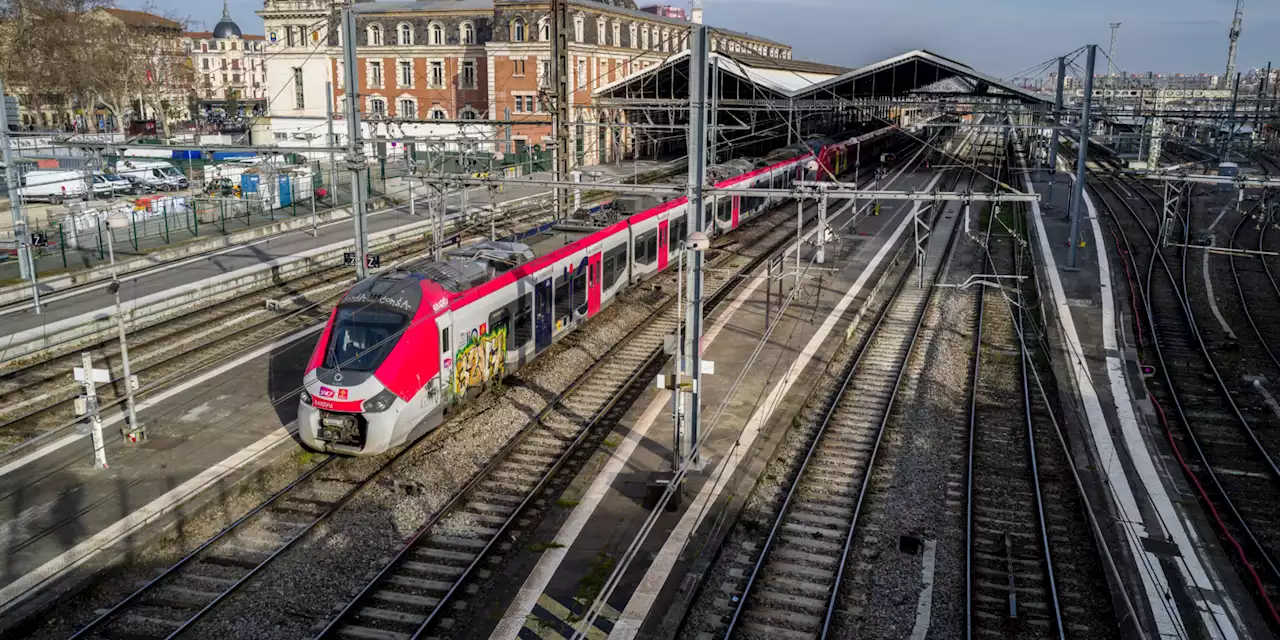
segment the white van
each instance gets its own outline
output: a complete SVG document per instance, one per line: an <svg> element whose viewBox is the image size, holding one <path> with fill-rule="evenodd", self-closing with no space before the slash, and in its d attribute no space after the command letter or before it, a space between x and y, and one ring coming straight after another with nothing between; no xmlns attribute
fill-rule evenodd
<svg viewBox="0 0 1280 640"><path fill-rule="evenodd" d="M174 191L188 187L188 181L185 175L171 164L167 162L158 160L149 160L129 159L119 162L116 166L116 174L124 177L132 182L140 183L157 191Z"/></svg>
<svg viewBox="0 0 1280 640"><path fill-rule="evenodd" d="M26 201L46 201L54 204L73 199L88 199L91 191L84 172L61 169L37 169L29 172L23 176L23 185L17 193Z"/></svg>

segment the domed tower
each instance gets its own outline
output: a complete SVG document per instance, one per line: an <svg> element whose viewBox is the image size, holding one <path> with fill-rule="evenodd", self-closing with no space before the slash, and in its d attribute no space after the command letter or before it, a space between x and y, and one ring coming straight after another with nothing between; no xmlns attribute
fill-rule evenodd
<svg viewBox="0 0 1280 640"><path fill-rule="evenodd" d="M224 8L222 18L216 25L212 33L213 37L217 39L236 37L242 37L242 33L239 27L232 19L230 15L227 0L224 0Z"/></svg>

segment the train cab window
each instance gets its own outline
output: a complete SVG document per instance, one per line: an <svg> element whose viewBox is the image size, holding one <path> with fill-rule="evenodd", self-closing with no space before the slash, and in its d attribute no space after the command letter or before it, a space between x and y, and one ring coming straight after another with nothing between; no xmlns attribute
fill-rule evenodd
<svg viewBox="0 0 1280 640"><path fill-rule="evenodd" d="M656 229L643 233L636 237L635 243L636 247L635 252L635 260L637 264L646 265L653 264L657 259L657 230Z"/></svg>
<svg viewBox="0 0 1280 640"><path fill-rule="evenodd" d="M511 337L508 341L508 350L513 351L523 348L533 338L533 318L531 296L521 296L517 304Z"/></svg>
<svg viewBox="0 0 1280 640"><path fill-rule="evenodd" d="M563 276L556 278L556 285L554 293L554 303L555 319L563 318L570 315L572 310L572 302L570 296L570 281L568 277Z"/></svg>
<svg viewBox="0 0 1280 640"><path fill-rule="evenodd" d="M408 316L388 310L362 307L339 307L322 366L327 369L343 369L353 371L374 371L391 350L409 324Z"/></svg>
<svg viewBox="0 0 1280 640"><path fill-rule="evenodd" d="M627 266L627 245L623 244L606 252L602 261L603 266L602 283L602 288L605 290L612 288L620 278L625 277Z"/></svg>
<svg viewBox="0 0 1280 640"><path fill-rule="evenodd" d="M508 336L507 343L507 349L511 350L512 345L510 325L510 315L506 307L493 311L489 316L488 321L488 328L490 332L496 332L499 330L505 330Z"/></svg>

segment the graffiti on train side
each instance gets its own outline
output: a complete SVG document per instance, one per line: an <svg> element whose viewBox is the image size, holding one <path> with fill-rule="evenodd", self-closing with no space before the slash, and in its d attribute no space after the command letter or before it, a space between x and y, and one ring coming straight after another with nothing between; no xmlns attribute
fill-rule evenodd
<svg viewBox="0 0 1280 640"><path fill-rule="evenodd" d="M454 361L455 373L453 383L453 390L456 396L462 396L470 388L484 385L488 381L501 378L505 370L507 331L505 327L490 331L483 325L478 329L471 332L467 343L458 350Z"/></svg>

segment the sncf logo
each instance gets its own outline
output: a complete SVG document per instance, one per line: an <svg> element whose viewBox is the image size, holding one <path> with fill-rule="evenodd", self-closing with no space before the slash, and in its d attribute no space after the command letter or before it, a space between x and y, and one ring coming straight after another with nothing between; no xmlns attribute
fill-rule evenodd
<svg viewBox="0 0 1280 640"><path fill-rule="evenodd" d="M322 386L319 393L320 397L326 398L330 398L334 397L335 393L333 389L326 387Z"/></svg>

